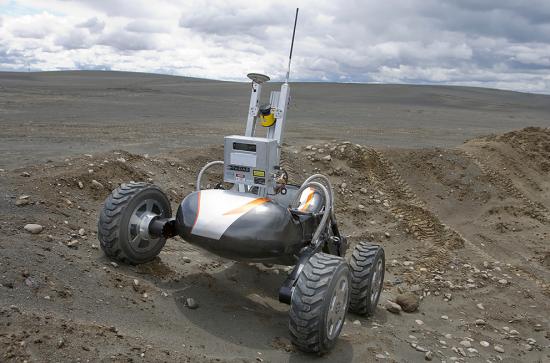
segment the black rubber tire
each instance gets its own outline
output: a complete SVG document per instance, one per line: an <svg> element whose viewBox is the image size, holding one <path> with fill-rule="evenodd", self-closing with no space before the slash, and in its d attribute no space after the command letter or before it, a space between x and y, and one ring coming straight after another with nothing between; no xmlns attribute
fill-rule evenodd
<svg viewBox="0 0 550 363"><path fill-rule="evenodd" d="M301 272L292 294L289 315L289 328L292 343L302 351L324 353L332 349L336 342L344 324L345 318L349 305L351 286L351 279L349 267L345 260L340 257L319 252L312 256ZM347 289L344 317L334 337L330 338L327 333L327 315L332 294L342 275L347 279Z"/></svg>
<svg viewBox="0 0 550 363"><path fill-rule="evenodd" d="M164 192L158 187L154 185L142 182L130 182L132 183L123 184L116 189L106 198L103 208L100 213L98 224L98 238L101 247L105 254L111 258L119 261L131 264L141 264L152 260L158 255L166 242L166 238L159 238L157 243L148 251L141 253L133 249L130 243L128 235L128 226L132 212L145 200L154 199L162 208L161 217L170 218L172 213L170 202Z"/></svg>
<svg viewBox="0 0 550 363"><path fill-rule="evenodd" d="M351 292L350 311L357 314L367 316L373 315L376 309L383 287L385 268L385 254L383 248L379 245L366 242L360 242L355 246L351 256L350 265L352 279ZM382 264L381 268L381 281L378 294L374 302L371 297L373 286L374 268L380 260Z"/></svg>

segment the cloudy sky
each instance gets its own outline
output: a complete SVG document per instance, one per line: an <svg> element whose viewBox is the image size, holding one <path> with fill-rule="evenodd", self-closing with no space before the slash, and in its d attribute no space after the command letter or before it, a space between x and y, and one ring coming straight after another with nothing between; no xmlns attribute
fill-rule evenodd
<svg viewBox="0 0 550 363"><path fill-rule="evenodd" d="M438 84L470 85L550 94L550 0L333 0L275 1L125 0L0 0L0 71L28 70L102 69L161 73L229 80L245 80L244 75L250 71L264 72L276 79L284 76L295 7L299 5L300 11L292 73L292 80L350 82Z"/></svg>

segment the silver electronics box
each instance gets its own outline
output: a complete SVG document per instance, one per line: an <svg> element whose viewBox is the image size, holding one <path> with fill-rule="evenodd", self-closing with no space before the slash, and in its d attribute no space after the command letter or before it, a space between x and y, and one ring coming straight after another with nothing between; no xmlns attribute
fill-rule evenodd
<svg viewBox="0 0 550 363"><path fill-rule="evenodd" d="M231 135L224 138L224 181L230 183L269 188L268 191L275 186L274 174L279 170L278 145L277 140L258 137L252 137Z"/></svg>

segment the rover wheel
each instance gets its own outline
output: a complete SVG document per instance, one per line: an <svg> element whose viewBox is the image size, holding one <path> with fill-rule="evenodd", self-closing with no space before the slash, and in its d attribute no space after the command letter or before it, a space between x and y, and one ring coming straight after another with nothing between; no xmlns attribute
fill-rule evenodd
<svg viewBox="0 0 550 363"><path fill-rule="evenodd" d="M383 248L378 245L365 242L361 242L355 246L351 257L350 266L352 279L351 288L351 292L350 311L362 315L370 316L374 313L380 297L383 286L385 267L385 256Z"/></svg>
<svg viewBox="0 0 550 363"><path fill-rule="evenodd" d="M289 327L292 343L304 352L327 352L334 346L343 326L350 299L351 279L348 264L340 257L319 252L311 257L304 267L299 277L291 297Z"/></svg>
<svg viewBox="0 0 550 363"><path fill-rule="evenodd" d="M160 252L166 241L163 237L154 237L149 235L148 228L150 221L157 216L167 218L171 217L171 207L168 198L157 186L141 182L123 184L112 192L105 201L98 222L98 238L102 249L106 255L114 259L132 264L138 264L147 262L155 258Z"/></svg>

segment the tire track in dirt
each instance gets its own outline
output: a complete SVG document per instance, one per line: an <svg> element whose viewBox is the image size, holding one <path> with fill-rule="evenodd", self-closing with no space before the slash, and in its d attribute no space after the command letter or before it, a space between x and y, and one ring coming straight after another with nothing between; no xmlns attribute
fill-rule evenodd
<svg viewBox="0 0 550 363"><path fill-rule="evenodd" d="M428 209L426 203L416 195L396 170L391 162L387 160L381 152L370 148L367 152L371 164L367 171L367 175L370 181L385 193L390 199L393 205L389 205L390 212L407 224L408 228L417 239L430 242L435 246L442 248L456 249L464 246L468 242L458 232L442 223L434 213Z"/></svg>
<svg viewBox="0 0 550 363"><path fill-rule="evenodd" d="M513 197L521 201L525 207L529 209L533 218L544 224L550 224L549 210L540 203L533 201L526 196L519 188L515 186L512 180L486 165L473 154L470 151L460 150L463 154L475 164L494 186Z"/></svg>

